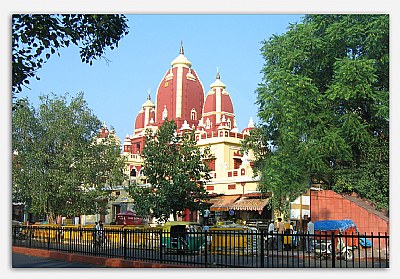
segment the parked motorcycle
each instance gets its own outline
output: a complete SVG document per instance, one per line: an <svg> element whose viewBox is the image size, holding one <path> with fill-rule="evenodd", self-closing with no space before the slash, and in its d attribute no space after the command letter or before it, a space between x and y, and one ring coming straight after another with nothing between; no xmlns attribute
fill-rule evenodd
<svg viewBox="0 0 400 279"><path fill-rule="evenodd" d="M332 243L330 239L318 239L320 240L315 240L314 245L314 251L316 259L320 258L324 259L331 258L333 253L333 249L331 248L333 247ZM346 246L346 245L342 237L339 237L338 240L335 252L336 258L337 259L352 260L354 255L354 251L353 253L354 248L351 246Z"/></svg>

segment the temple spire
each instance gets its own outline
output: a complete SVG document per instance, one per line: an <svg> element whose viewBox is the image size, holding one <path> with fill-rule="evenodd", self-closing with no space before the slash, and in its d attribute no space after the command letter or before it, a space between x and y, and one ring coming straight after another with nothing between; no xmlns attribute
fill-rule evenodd
<svg viewBox="0 0 400 279"><path fill-rule="evenodd" d="M150 89L148 89L148 95L147 100L151 100L150 91Z"/></svg>
<svg viewBox="0 0 400 279"><path fill-rule="evenodd" d="M181 39L180 53L180 54L184 54L183 42Z"/></svg>
<svg viewBox="0 0 400 279"><path fill-rule="evenodd" d="M220 79L219 67L217 67L217 70L216 79Z"/></svg>

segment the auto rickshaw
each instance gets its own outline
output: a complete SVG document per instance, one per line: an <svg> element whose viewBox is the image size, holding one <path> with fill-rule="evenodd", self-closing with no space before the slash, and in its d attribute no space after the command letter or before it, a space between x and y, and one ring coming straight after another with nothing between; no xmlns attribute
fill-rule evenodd
<svg viewBox="0 0 400 279"><path fill-rule="evenodd" d="M162 245L164 249L168 252L173 252L177 253L184 252L201 252L204 248L205 242L205 238L202 232L202 228L200 224L196 222L176 221L171 221L164 224L162 228Z"/></svg>

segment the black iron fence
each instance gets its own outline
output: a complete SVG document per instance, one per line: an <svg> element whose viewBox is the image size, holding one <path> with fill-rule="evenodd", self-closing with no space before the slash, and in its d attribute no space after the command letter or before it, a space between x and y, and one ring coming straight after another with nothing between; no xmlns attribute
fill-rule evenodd
<svg viewBox="0 0 400 279"><path fill-rule="evenodd" d="M264 231L252 230L212 230L204 232L188 232L172 233L161 228L142 227L137 229L108 228L96 231L90 228L42 226L13 226L12 245L19 246L60 251L70 253L168 264L176 264L197 267L235 267L258 268L389 268L389 235L352 235L268 234Z"/></svg>

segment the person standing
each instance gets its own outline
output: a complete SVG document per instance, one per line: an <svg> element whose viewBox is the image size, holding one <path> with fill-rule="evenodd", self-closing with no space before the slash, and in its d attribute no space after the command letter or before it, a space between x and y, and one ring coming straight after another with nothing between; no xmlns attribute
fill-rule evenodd
<svg viewBox="0 0 400 279"><path fill-rule="evenodd" d="M311 219L311 217L308 217L307 230L307 234L308 234L306 238L306 243L307 253L311 253L312 252L314 247L313 243L314 233L314 224Z"/></svg>
<svg viewBox="0 0 400 279"><path fill-rule="evenodd" d="M297 231L295 229L294 223L292 222L290 222L290 228L291 240L291 244L292 248L298 247L297 246L297 235L296 237Z"/></svg>
<svg viewBox="0 0 400 279"><path fill-rule="evenodd" d="M269 222L267 233L267 234L264 239L265 239L265 247L267 247L269 249L274 249L275 246L276 248L276 236L274 235L275 229L274 221L272 218Z"/></svg>
<svg viewBox="0 0 400 279"><path fill-rule="evenodd" d="M212 236L210 233L210 228L207 223L203 226L203 232L205 232L207 236L206 238L206 242L208 251L211 251L210 248L211 250Z"/></svg>
<svg viewBox="0 0 400 279"><path fill-rule="evenodd" d="M278 250L281 250L283 247L283 235L285 231L284 223L282 222L282 218L278 218L277 229L278 236L277 237L278 246Z"/></svg>
<svg viewBox="0 0 400 279"><path fill-rule="evenodd" d="M204 218L204 224L207 225L208 225L208 223L210 211L209 209L205 209L204 212L203 216Z"/></svg>
<svg viewBox="0 0 400 279"><path fill-rule="evenodd" d="M96 220L95 224L92 229L92 235L93 247L97 246L96 245L96 242L98 233L99 225L97 221Z"/></svg>
<svg viewBox="0 0 400 279"><path fill-rule="evenodd" d="M275 228L274 221L275 220L271 219L268 227L268 233L272 234L273 232L274 234Z"/></svg>
<svg viewBox="0 0 400 279"><path fill-rule="evenodd" d="M101 246L104 244L104 226L102 222L100 220L99 224L98 237L98 245Z"/></svg>

